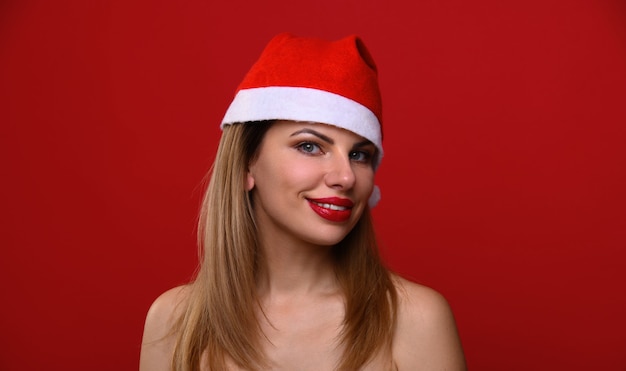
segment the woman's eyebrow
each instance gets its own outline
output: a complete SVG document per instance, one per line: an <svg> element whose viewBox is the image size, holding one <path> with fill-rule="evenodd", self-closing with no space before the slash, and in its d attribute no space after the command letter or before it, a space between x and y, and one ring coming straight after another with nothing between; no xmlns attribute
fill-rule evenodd
<svg viewBox="0 0 626 371"><path fill-rule="evenodd" d="M328 143L330 144L334 144L334 140L327 136L312 129L306 128L304 128L293 133L289 136L295 136L301 134L311 134L316 136ZM366 140L359 142L354 144L353 148L358 148L371 145L374 145L371 141L366 139Z"/></svg>
<svg viewBox="0 0 626 371"><path fill-rule="evenodd" d="M374 146L374 144L369 140L364 140L364 141L356 143L354 146L354 148L357 148L371 145Z"/></svg>
<svg viewBox="0 0 626 371"><path fill-rule="evenodd" d="M314 135L326 142L330 144L334 144L334 140L333 140L329 137L314 130L308 128L304 128L293 133L289 136L296 136L296 135L305 133Z"/></svg>

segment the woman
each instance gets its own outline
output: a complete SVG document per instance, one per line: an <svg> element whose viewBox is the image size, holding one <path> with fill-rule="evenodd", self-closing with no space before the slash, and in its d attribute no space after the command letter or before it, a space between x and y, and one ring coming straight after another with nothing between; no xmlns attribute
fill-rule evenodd
<svg viewBox="0 0 626 371"><path fill-rule="evenodd" d="M382 157L382 111L375 64L361 40L354 36L331 42L281 33L271 41L241 83L222 123L223 133L198 222L202 265L193 283L167 291L154 302L147 314L139 368L144 371L170 370L465 370L465 363L453 316L445 299L435 291L392 274L383 265L379 257L369 209L379 198L373 177Z"/></svg>

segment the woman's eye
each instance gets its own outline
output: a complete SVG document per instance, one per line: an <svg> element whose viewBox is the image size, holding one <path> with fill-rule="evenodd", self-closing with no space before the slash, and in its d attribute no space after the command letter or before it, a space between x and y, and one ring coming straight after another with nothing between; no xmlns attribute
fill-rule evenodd
<svg viewBox="0 0 626 371"><path fill-rule="evenodd" d="M316 154L320 152L322 152L321 151L320 147L316 144L311 142L305 142L298 144L297 148L302 152L309 154Z"/></svg>
<svg viewBox="0 0 626 371"><path fill-rule="evenodd" d="M359 162L363 162L367 163L371 161L372 155L370 152L364 151L351 151L349 155L350 159Z"/></svg>

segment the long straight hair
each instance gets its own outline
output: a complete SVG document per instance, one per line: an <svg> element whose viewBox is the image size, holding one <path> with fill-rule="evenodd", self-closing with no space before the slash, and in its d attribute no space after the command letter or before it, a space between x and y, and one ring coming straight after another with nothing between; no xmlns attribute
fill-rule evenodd
<svg viewBox="0 0 626 371"><path fill-rule="evenodd" d="M256 370L267 368L267 360L260 347L262 333L257 316L258 300L255 290L260 254L252 205L245 186L245 179L248 167L258 154L261 142L272 121L229 125L224 128L211 174L211 178L203 199L198 223L199 269L194 279L189 285L189 295L181 315L173 328L176 338L172 366L174 371L195 371L200 369L200 363L206 359L208 369L214 371L226 369L226 358L230 359L243 369ZM345 297L345 315L340 335L340 342L344 351L337 370L351 371L359 369L381 351L390 352L397 304L397 294L389 272L383 265L379 255L369 208L367 208L353 229L332 251L335 258L337 276Z"/></svg>

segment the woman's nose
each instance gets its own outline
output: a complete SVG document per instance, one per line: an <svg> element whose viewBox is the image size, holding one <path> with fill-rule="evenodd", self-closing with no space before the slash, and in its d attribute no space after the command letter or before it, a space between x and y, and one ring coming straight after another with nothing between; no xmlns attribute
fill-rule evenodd
<svg viewBox="0 0 626 371"><path fill-rule="evenodd" d="M355 185L356 177L350 159L339 155L338 157L331 159L325 178L326 183L329 187L339 189L350 189Z"/></svg>

